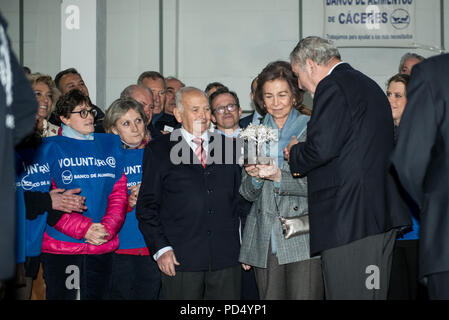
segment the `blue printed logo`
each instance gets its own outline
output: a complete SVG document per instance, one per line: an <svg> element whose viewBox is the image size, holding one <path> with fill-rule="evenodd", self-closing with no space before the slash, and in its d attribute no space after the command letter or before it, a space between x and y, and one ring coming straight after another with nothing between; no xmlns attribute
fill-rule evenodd
<svg viewBox="0 0 449 320"><path fill-rule="evenodd" d="M408 27L410 23L410 17L409 12L403 9L397 9L392 12L390 21L393 27L400 30L404 29Z"/></svg>
<svg viewBox="0 0 449 320"><path fill-rule="evenodd" d="M70 170L64 170L66 171L62 172L61 177L64 184L70 184L72 182L73 178L73 176Z"/></svg>

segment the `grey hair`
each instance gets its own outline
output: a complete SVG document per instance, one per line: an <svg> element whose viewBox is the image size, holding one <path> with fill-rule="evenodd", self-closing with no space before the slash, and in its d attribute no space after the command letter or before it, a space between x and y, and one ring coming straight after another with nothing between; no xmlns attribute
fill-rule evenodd
<svg viewBox="0 0 449 320"><path fill-rule="evenodd" d="M135 100L131 98L121 98L114 101L107 110L103 122L103 126L106 133L112 133L112 128L116 126L116 122L124 115L130 110L135 110L141 117L145 124L148 119L141 104Z"/></svg>
<svg viewBox="0 0 449 320"><path fill-rule="evenodd" d="M329 61L333 58L341 59L341 56L337 48L332 41L328 40L315 36L309 36L299 41L299 42L293 50L290 55L290 59L292 63L299 64L303 70L307 59L310 59L315 62L319 65L327 65Z"/></svg>
<svg viewBox="0 0 449 320"><path fill-rule="evenodd" d="M153 99L153 94L151 90L148 88L142 85L139 85L133 84L128 86L121 92L120 97L122 99L127 99L132 98L133 92L134 94L135 89L140 88L146 90L150 95Z"/></svg>
<svg viewBox="0 0 449 320"><path fill-rule="evenodd" d="M209 101L208 97L206 93L200 89L193 87L187 86L189 87L183 87L178 90L176 94L176 107L182 114L184 110L184 106L182 105L182 101L184 94L191 92L196 91L200 93Z"/></svg>
<svg viewBox="0 0 449 320"><path fill-rule="evenodd" d="M415 53L407 52L401 57L398 71L401 73L403 68L406 61L411 58L415 58L421 61L425 60L425 58L424 57L420 55Z"/></svg>

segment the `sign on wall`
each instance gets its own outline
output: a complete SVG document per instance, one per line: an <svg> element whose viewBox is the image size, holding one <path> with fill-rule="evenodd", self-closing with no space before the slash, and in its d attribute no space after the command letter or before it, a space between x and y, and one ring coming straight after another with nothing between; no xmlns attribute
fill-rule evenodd
<svg viewBox="0 0 449 320"><path fill-rule="evenodd" d="M325 0L325 9L324 38L334 41L336 45L340 47L363 46L409 47L414 46L415 40L415 0Z"/></svg>

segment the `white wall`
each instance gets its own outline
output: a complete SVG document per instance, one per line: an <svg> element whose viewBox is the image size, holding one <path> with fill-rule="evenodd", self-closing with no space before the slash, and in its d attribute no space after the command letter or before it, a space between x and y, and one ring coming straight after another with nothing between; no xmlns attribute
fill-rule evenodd
<svg viewBox="0 0 449 320"><path fill-rule="evenodd" d="M250 110L249 101L250 82L267 63L279 59L288 60L288 56L298 40L301 26L303 36L314 35L323 35L324 0L302 0L302 22L299 16L299 5L301 1L295 0L274 1L270 0L163 0L163 75L176 76L186 83L204 89L209 82L220 81L236 91L245 110ZM160 71L159 42L159 0L106 0L106 55L103 62L106 66L104 83L88 82L88 87L97 86L105 102L101 107L106 108L117 98L124 87L135 82L141 72L149 70ZM406 52L412 51L428 57L437 53L424 49L430 46L440 46L440 0L415 0L417 5L416 13L417 41L424 48L340 48L343 59L372 78L384 89L387 78L396 73L400 57ZM24 64L33 70L49 74L54 77L61 67L60 49L61 45L61 0L24 0L25 18ZM0 9L9 23L8 33L12 41L14 50L19 54L19 14L18 1L0 0ZM444 38L445 46L449 45L449 0L444 0L445 30ZM88 51L89 47L81 47L79 54ZM309 98L305 103L312 105Z"/></svg>
<svg viewBox="0 0 449 320"><path fill-rule="evenodd" d="M106 32L107 36L106 45L107 62L106 73L106 108L116 99L118 98L121 92L127 85L136 83L139 75L144 71L154 70L159 72L159 9L157 0L107 0L107 17Z"/></svg>
<svg viewBox="0 0 449 320"><path fill-rule="evenodd" d="M192 0L186 1L164 0L163 7L163 43L163 76L177 76L186 84L204 89L209 82L220 81L238 93L242 106L249 110L249 101L250 84L252 80L268 62L279 59L288 59L289 50L297 43L299 31L298 0L275 1L267 0L226 1L216 0ZM108 19L107 26L107 104L111 103L125 86L136 81L138 76L142 71L151 70L161 71L159 67L159 25L158 0L138 1L107 0Z"/></svg>
<svg viewBox="0 0 449 320"><path fill-rule="evenodd" d="M24 60L23 64L31 68L32 72L39 72L47 74L54 77L59 70L60 60L61 33L60 28L60 6L61 0L24 0ZM19 1L4 0L0 0L0 10L5 18L8 22L8 34L11 40L13 49L18 58L20 53L19 38Z"/></svg>

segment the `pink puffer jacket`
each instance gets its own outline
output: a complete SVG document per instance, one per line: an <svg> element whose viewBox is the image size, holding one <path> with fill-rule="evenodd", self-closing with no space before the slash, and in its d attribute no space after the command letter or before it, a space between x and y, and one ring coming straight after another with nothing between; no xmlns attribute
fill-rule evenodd
<svg viewBox="0 0 449 320"><path fill-rule="evenodd" d="M75 243L58 240L50 237L45 231L43 241L42 252L57 254L102 254L115 251L119 246L118 233L122 226L126 217L128 206L127 179L124 173L121 178L116 182L111 193L108 197L106 213L100 222L109 234L108 242L98 246L87 243ZM59 231L73 238L79 239L83 239L87 231L92 224L92 219L86 217L78 213L73 212L69 214L64 214L54 227Z"/></svg>

